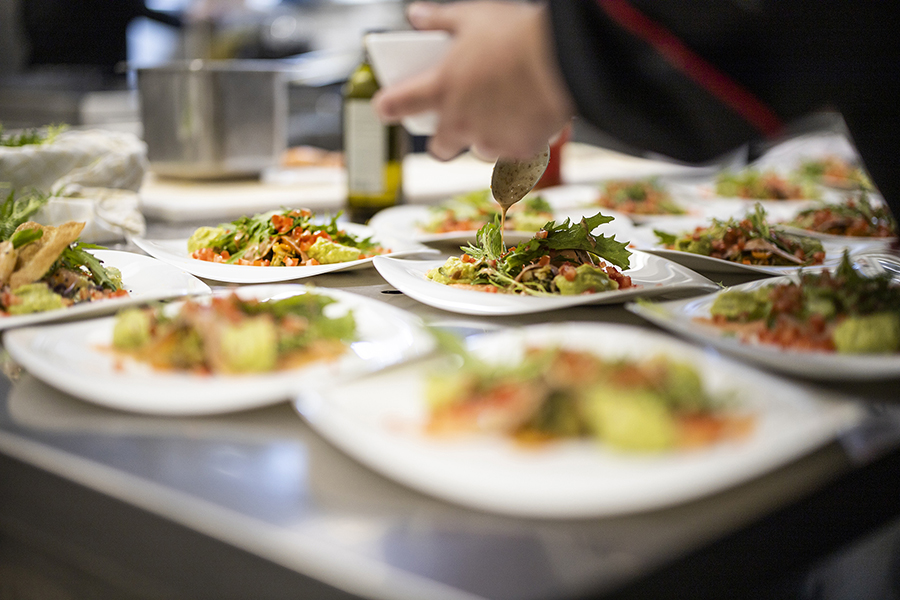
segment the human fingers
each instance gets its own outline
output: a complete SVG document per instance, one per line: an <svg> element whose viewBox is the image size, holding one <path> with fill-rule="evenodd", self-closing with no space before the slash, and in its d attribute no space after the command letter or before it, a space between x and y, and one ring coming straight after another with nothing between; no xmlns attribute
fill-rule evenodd
<svg viewBox="0 0 900 600"><path fill-rule="evenodd" d="M444 30L452 32L457 28L459 7L470 3L467 2L442 4L433 2L412 2L407 9L407 19L415 29L426 30Z"/></svg>
<svg viewBox="0 0 900 600"><path fill-rule="evenodd" d="M380 89L373 98L373 106L378 116L384 121L396 121L404 117L435 109L438 105L439 79L435 68L422 73L389 87Z"/></svg>
<svg viewBox="0 0 900 600"><path fill-rule="evenodd" d="M450 160L469 148L471 140L466 134L465 129L455 126L448 126L446 120L442 119L438 124L436 131L429 139L427 148L429 153L439 160L445 161Z"/></svg>
<svg viewBox="0 0 900 600"><path fill-rule="evenodd" d="M500 155L486 148L484 148L478 145L474 145L469 149L474 157L482 161L491 163L496 162Z"/></svg>

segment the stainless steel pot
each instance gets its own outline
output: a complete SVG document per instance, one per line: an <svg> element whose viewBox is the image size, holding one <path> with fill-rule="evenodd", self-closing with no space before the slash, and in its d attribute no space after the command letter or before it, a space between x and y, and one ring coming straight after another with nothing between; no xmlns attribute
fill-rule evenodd
<svg viewBox="0 0 900 600"><path fill-rule="evenodd" d="M205 179L251 176L276 163L285 148L288 112L287 75L275 62L262 60L234 60L216 61L192 60L136 70L144 139L147 144L150 169L159 175L178 178Z"/></svg>

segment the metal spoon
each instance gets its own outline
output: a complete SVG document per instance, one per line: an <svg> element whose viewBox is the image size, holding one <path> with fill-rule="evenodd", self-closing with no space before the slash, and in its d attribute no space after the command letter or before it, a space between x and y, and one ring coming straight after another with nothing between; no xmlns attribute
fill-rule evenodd
<svg viewBox="0 0 900 600"><path fill-rule="evenodd" d="M493 198L501 207L501 240L503 240L503 234L507 212L510 207L521 200L526 194L532 190L543 174L549 162L550 154L549 145L536 155L523 161L500 159L496 162L492 172L491 187Z"/></svg>

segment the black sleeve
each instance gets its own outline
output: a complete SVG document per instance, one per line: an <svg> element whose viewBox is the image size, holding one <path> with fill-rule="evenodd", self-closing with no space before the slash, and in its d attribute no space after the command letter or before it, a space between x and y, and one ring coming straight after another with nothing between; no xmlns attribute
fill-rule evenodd
<svg viewBox="0 0 900 600"><path fill-rule="evenodd" d="M794 120L820 109L836 109L842 113L867 168L896 215L900 213L900 171L889 164L896 162L900 136L898 46L893 40L891 3L858 0L686 0L548 0L559 64L581 117L630 146L694 163L712 159L746 142L776 137Z"/></svg>

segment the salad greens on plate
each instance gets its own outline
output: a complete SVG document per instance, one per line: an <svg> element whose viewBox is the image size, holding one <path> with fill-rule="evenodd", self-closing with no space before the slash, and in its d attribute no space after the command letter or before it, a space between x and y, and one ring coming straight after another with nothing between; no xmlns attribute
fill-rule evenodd
<svg viewBox="0 0 900 600"><path fill-rule="evenodd" d="M37 192L23 194L17 198L14 191L10 191L5 201L0 206L0 315L16 315L60 309L79 303L126 295L118 270L104 265L87 250L100 247L77 242L85 223L70 221L57 227L41 225L28 219L42 208L49 200L48 196Z"/></svg>
<svg viewBox="0 0 900 600"><path fill-rule="evenodd" d="M894 283L892 274L886 271L868 277L857 271L845 252L841 263L834 273L827 270L816 272L800 271L797 280L767 286L751 291L727 290L718 294L710 309L711 322L725 332L745 339L792 349L857 354L880 354L900 352L900 287Z"/></svg>
<svg viewBox="0 0 900 600"><path fill-rule="evenodd" d="M821 241L814 238L786 233L768 223L765 211L758 202L753 211L742 218L731 218L724 220L713 218L710 225L697 227L694 231L679 235L655 229L654 233L665 248L749 265L770 266L805 266L822 264L825 258L825 251Z"/></svg>
<svg viewBox="0 0 900 600"><path fill-rule="evenodd" d="M362 238L347 231L338 224L340 213L328 220L317 219L309 209L283 209L279 211L244 216L232 222L213 227L202 227L197 229L188 240L188 251L194 259L229 264L260 266L310 266L354 261L389 252L374 242L370 237Z"/></svg>
<svg viewBox="0 0 900 600"><path fill-rule="evenodd" d="M461 231L476 231L488 222L500 222L500 207L493 199L490 188L455 196L440 204L429 208L429 219L419 224L423 232L431 233L443 233ZM549 203L540 195L529 195L511 208L507 216L505 229L516 231L536 231L545 223L553 218L553 210Z"/></svg>
<svg viewBox="0 0 900 600"><path fill-rule="evenodd" d="M464 252L460 257L452 257L443 265L428 272L427 277L435 282L455 286L462 286L481 291L537 295L558 294L566 295L598 292L631 287L631 280L618 269L628 269L630 252L627 248L628 242L618 242L614 238L591 233L599 226L612 221L613 217L597 214L574 223L567 219L559 224L553 221L548 222L528 241L508 249L504 246L499 226L495 223L487 223L477 233L477 243L462 248Z"/></svg>
<svg viewBox="0 0 900 600"><path fill-rule="evenodd" d="M721 440L743 437L753 428L753 417L738 412L723 398L706 392L699 371L690 363L660 354L639 359L605 358L588 351L549 346L527 346L520 360L511 363L489 364L471 354L459 343L448 343L449 333L439 338L447 351L463 358L459 369L432 372L425 380L424 394L429 414L426 431L441 435L475 432L505 434L525 443L539 443L568 438L592 439L619 450L646 452L658 452L680 448L705 446Z"/></svg>
<svg viewBox="0 0 900 600"><path fill-rule="evenodd" d="M132 308L119 312L114 325L112 343L115 350L158 368L184 370L205 373L255 373L296 367L313 360L333 359L347 350L346 342L355 339L356 326L353 314L348 312L338 316L325 314L327 307L337 301L327 296L309 293L285 298L262 301L255 299L242 299L236 294L212 298L210 302L187 300L174 315L163 307Z"/></svg>

